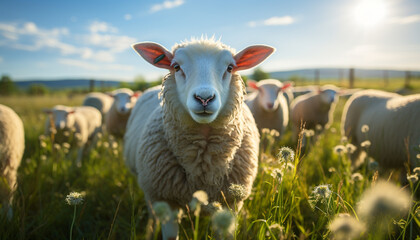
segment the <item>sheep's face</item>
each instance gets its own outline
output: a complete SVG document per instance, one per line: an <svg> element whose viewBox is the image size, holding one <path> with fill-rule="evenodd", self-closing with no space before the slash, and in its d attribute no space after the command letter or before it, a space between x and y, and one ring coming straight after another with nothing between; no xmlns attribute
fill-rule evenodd
<svg viewBox="0 0 420 240"><path fill-rule="evenodd" d="M133 95L128 93L122 92L123 93L118 93L114 95L114 101L115 107L117 112L124 115L130 113L132 108L134 104L132 100L132 99L134 96Z"/></svg>
<svg viewBox="0 0 420 240"><path fill-rule="evenodd" d="M285 102L283 92L292 85L289 83L284 84L277 80L273 80L269 79L270 80L261 80L258 84L249 79L248 85L252 88L258 91L258 100L257 100L259 104L264 110L268 112L272 112L276 111L279 107L280 102L283 98Z"/></svg>
<svg viewBox="0 0 420 240"><path fill-rule="evenodd" d="M332 103L337 101L338 97L337 96L337 91L331 89L327 89L320 92L321 100L326 104L332 104Z"/></svg>
<svg viewBox="0 0 420 240"><path fill-rule="evenodd" d="M72 110L54 110L50 112L53 116L54 121L54 125L57 130L69 129L74 126L75 119L74 116L74 111Z"/></svg>
<svg viewBox="0 0 420 240"><path fill-rule="evenodd" d="M210 123L216 119L220 111L225 104L229 95L229 90L232 71L235 61L231 52L227 50L214 49L210 48L201 48L198 46L193 45L183 48L177 49L172 60L172 64L175 70L175 77L179 99L182 104L196 122L201 123Z"/></svg>

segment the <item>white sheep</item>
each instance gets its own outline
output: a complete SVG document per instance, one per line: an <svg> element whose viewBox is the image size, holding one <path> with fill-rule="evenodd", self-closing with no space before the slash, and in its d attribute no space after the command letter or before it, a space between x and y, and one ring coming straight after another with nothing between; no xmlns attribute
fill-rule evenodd
<svg viewBox="0 0 420 240"><path fill-rule="evenodd" d="M17 186L17 171L23 155L25 146L24 129L22 121L16 113L9 107L0 104L0 179L0 199L9 219L12 217L12 210L10 206L13 198L13 194Z"/></svg>
<svg viewBox="0 0 420 240"><path fill-rule="evenodd" d="M141 94L141 92L134 92L127 88L122 88L113 91L110 95L114 98L112 105L105 117L105 125L108 132L113 135L119 137L123 137L126 129L126 125L132 109L136 103L137 99Z"/></svg>
<svg viewBox="0 0 420 240"><path fill-rule="evenodd" d="M92 139L100 129L102 120L100 111L95 108L88 106L70 107L61 105L57 105L50 109L45 109L44 112L48 114L45 126L45 134L53 137L54 142L62 143L70 141L75 144L79 148L77 160L77 165L80 167L84 148L89 139ZM75 134L65 134L67 133L73 132Z"/></svg>
<svg viewBox="0 0 420 240"><path fill-rule="evenodd" d="M92 92L87 94L84 100L82 105L85 106L89 106L93 107L97 109L101 112L103 122L105 121L105 117L108 112L110 109L114 99L107 94L99 92Z"/></svg>
<svg viewBox="0 0 420 240"><path fill-rule="evenodd" d="M312 92L296 97L291 104L290 116L290 120L292 124L293 134L294 141L296 140L300 131L301 124L304 124L304 129L310 129L315 130L317 125L321 125L322 129L327 129L331 125L333 118L333 112L335 108L338 98L339 89L332 85L326 85L322 87L319 87L317 91Z"/></svg>
<svg viewBox="0 0 420 240"><path fill-rule="evenodd" d="M284 84L275 79L267 79L257 82L248 80L247 85L256 91L247 95L245 102L251 110L258 128L260 131L264 128L275 129L282 135L289 122L289 107L287 100L283 94L291 85L290 83Z"/></svg>
<svg viewBox="0 0 420 240"><path fill-rule="evenodd" d="M357 151L352 156L353 167L358 167L364 160L363 153L365 152L361 146L362 141L370 140L370 145L367 149L368 153L379 163L382 169L401 169L405 172L405 164L408 161L411 168L420 167L420 161L418 158L420 142L420 94L402 96L398 94L375 90L364 90L353 94L345 104L342 117L341 127L342 135L347 137L349 141L357 147ZM362 126L366 125L364 132L362 132Z"/></svg>
<svg viewBox="0 0 420 240"><path fill-rule="evenodd" d="M261 45L251 46L236 54L234 50L218 41L211 39L192 40L174 46L172 53L159 44L148 42L134 44L133 48L148 62L157 67L168 69L170 73L164 78L159 102L157 90L146 92L138 101L129 119L125 136L124 153L127 165L135 174L148 202L166 201L174 208L179 208L190 202L195 191L200 190L207 192L210 201L226 202L220 192L224 193L226 200L233 209L240 209L244 199L249 196L257 172L259 143L259 134L250 110L244 103L245 86L237 71L253 67L260 63L275 50L270 47ZM178 226L174 218L162 226L163 239L176 238L178 233ZM232 184L241 184L244 189L243 196L235 196L233 192L228 190Z"/></svg>

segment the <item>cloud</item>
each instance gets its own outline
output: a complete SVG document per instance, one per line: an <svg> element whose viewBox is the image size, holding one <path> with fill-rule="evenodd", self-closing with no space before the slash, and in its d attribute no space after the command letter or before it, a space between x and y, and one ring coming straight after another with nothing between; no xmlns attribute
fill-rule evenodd
<svg viewBox="0 0 420 240"><path fill-rule="evenodd" d="M64 65L76 67L92 71L110 70L117 71L131 71L135 69L134 66L130 65L114 64L98 64L92 63L88 61L84 61L75 59L71 59L63 58L58 60L59 63Z"/></svg>
<svg viewBox="0 0 420 240"><path fill-rule="evenodd" d="M101 32L108 33L116 33L118 32L117 28L116 28L105 22L94 21L89 27L90 32L93 33L97 33Z"/></svg>
<svg viewBox="0 0 420 240"><path fill-rule="evenodd" d="M259 21L251 21L246 24L250 27L265 26L274 26L289 25L294 23L295 21L296 23L296 19L290 16L283 16L281 17L275 16L265 20Z"/></svg>
<svg viewBox="0 0 420 240"><path fill-rule="evenodd" d="M171 0L167 0L160 4L156 4L151 7L150 12L154 13L165 9L169 9L173 8L178 7L184 4L186 2L183 0L177 0L169 1Z"/></svg>
<svg viewBox="0 0 420 240"><path fill-rule="evenodd" d="M132 15L130 14L125 14L124 17L124 19L128 21L132 19Z"/></svg>
<svg viewBox="0 0 420 240"><path fill-rule="evenodd" d="M402 17L396 17L389 19L389 22L392 23L406 25L404 24L409 24L413 23L420 22L420 14L416 14L418 15L414 15Z"/></svg>
<svg viewBox="0 0 420 240"><path fill-rule="evenodd" d="M121 52L127 49L135 42L136 42L136 39L131 37L125 36L112 35L106 34L101 34L93 33L84 37L86 44L103 48L106 48L113 52Z"/></svg>

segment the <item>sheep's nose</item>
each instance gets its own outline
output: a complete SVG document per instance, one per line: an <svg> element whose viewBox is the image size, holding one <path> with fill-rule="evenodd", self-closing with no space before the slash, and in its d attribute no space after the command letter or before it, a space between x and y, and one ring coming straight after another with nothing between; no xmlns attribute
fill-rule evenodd
<svg viewBox="0 0 420 240"><path fill-rule="evenodd" d="M212 95L208 97L203 97L196 94L194 94L194 98L201 104L202 104L203 107L205 107L209 104L208 103L215 99L215 94Z"/></svg>
<svg viewBox="0 0 420 240"><path fill-rule="evenodd" d="M273 103L267 103L267 107L268 109L272 109L274 105Z"/></svg>

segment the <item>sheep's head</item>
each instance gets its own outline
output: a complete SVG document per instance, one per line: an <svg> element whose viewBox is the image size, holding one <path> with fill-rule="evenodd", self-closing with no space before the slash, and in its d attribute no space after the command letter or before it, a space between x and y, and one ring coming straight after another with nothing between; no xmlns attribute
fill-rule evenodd
<svg viewBox="0 0 420 240"><path fill-rule="evenodd" d="M134 99L137 99L140 94L139 92L134 92L134 94L131 90L127 89L119 89L110 94L114 99L114 103L116 111L120 114L125 115L130 113L132 108L134 107L135 103Z"/></svg>
<svg viewBox="0 0 420 240"><path fill-rule="evenodd" d="M74 126L75 119L74 114L75 110L72 108L59 105L51 109L48 109L44 110L45 113L51 116L54 121L54 128L58 130L69 129L73 126Z"/></svg>
<svg viewBox="0 0 420 240"><path fill-rule="evenodd" d="M325 104L329 105L337 101L338 99L339 89L336 87L332 85L328 85L321 87L318 91L321 97L322 102Z"/></svg>
<svg viewBox="0 0 420 240"><path fill-rule="evenodd" d="M284 98L283 94L281 93L291 86L291 83L287 83L283 84L283 83L277 80L273 79L267 79L257 82L250 80L247 81L248 86L258 91L258 101L261 107L268 112L276 111L279 106L279 98Z"/></svg>
<svg viewBox="0 0 420 240"><path fill-rule="evenodd" d="M193 41L174 46L173 54L159 44L147 42L134 44L133 47L146 61L157 67L168 69L175 78L179 100L183 106L194 120L198 123L211 123L218 117L219 113L227 101L229 94L230 83L232 76L236 71L248 69L257 65L267 58L274 50L272 47L261 45L251 46L234 55L234 51L222 43L211 40L193 40Z"/></svg>

